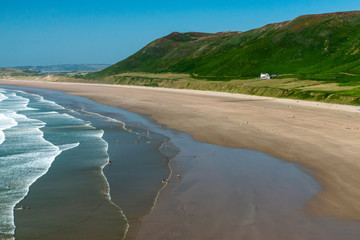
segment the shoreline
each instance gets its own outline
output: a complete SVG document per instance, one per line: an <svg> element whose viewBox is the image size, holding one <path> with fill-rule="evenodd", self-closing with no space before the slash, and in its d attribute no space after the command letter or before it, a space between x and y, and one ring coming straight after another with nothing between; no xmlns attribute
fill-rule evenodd
<svg viewBox="0 0 360 240"><path fill-rule="evenodd" d="M305 209L308 214L319 216L333 216L347 219L360 220L360 204L357 200L360 196L360 181L355 178L360 171L360 165L357 161L357 157L360 153L358 147L360 132L360 121L359 106L352 106L313 102L307 102L302 100L282 99L226 93L190 90L168 89L97 84L4 80L0 80L0 84L56 90L88 98L100 103L112 106L116 106L134 112L147 115L158 123L191 134L197 141L234 148L244 148L266 153L286 161L296 163L307 169L311 169L308 173L322 186L323 190L308 202Z"/></svg>
<svg viewBox="0 0 360 240"><path fill-rule="evenodd" d="M108 162L105 162L101 167L101 171L100 171L102 176L105 180L106 185L106 189L107 195L106 193L106 198L110 203L112 205L121 213L121 215L125 221L126 223L126 227L124 233L124 237L121 239L123 240L125 239L127 234L129 231L129 226L130 228L129 221L121 208L112 201L111 194L111 187L108 179L104 172L105 167L108 166L109 162L109 156L107 153L107 158ZM106 152L108 152L109 144L104 139L104 142L106 142ZM104 131L102 130L103 132L101 137L103 140Z"/></svg>

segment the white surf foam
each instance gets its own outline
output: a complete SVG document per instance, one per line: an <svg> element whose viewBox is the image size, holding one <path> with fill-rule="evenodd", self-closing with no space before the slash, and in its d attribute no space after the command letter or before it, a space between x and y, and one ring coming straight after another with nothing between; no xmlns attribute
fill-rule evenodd
<svg viewBox="0 0 360 240"><path fill-rule="evenodd" d="M64 151L69 150L73 148L75 148L81 144L78 142L77 143L67 144L60 145L58 146L61 151Z"/></svg>
<svg viewBox="0 0 360 240"><path fill-rule="evenodd" d="M85 109L81 109L80 113L81 112L82 112L88 115L96 116L101 118L105 119L105 121L116 124L120 124L124 130L128 130L125 123L119 120L106 116L96 113L87 111Z"/></svg>
<svg viewBox="0 0 360 240"><path fill-rule="evenodd" d="M0 102L4 100L4 99L8 99L7 98L4 94L1 93L3 91L0 91L0 98Z"/></svg>
<svg viewBox="0 0 360 240"><path fill-rule="evenodd" d="M4 130L8 129L17 125L17 123L14 119L7 116L2 113L5 111L0 109L0 145L5 141L5 137Z"/></svg>
<svg viewBox="0 0 360 240"><path fill-rule="evenodd" d="M42 96L35 94L26 92L19 90L14 90L15 95L17 93L18 93L17 95L21 94L32 97L38 100L38 102L42 103L46 105L48 109L57 110L61 110L65 109L64 107L52 101L46 100Z"/></svg>

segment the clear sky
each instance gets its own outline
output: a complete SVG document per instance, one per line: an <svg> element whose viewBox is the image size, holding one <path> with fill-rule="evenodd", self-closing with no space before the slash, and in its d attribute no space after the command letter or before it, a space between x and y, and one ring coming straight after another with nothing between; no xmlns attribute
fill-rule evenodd
<svg viewBox="0 0 360 240"><path fill-rule="evenodd" d="M166 35L174 31L183 32L193 31L206 32L233 31L245 31L263 26L267 24L289 20L301 15L343 11L360 10L360 0L265 0L250 1L240 0L190 0L172 1L154 0L150 1L140 0L95 1L91 0L49 0L45 1L35 0L0 0L0 67L6 67L24 65L47 65L71 63L106 63L113 64L136 52L152 40Z"/></svg>

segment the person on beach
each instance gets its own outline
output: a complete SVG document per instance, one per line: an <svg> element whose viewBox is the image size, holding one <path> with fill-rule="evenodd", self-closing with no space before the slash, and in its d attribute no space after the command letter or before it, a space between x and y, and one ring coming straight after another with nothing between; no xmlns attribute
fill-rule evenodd
<svg viewBox="0 0 360 240"><path fill-rule="evenodd" d="M109 159L108 165L111 166L112 164L112 163Z"/></svg>

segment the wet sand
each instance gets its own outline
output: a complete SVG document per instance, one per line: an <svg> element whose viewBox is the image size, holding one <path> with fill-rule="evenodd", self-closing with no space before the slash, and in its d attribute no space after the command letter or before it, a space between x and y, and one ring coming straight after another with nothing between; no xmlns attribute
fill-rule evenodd
<svg viewBox="0 0 360 240"><path fill-rule="evenodd" d="M360 235L360 223L353 221L342 221L335 218L317 217L306 214L303 210L304 204L315 194L320 190L320 186L297 165L285 162L265 154L249 150L222 147L203 143L195 143L185 134L179 134L173 142L183 150L170 163L173 173L167 186L161 193L159 200L152 213L143 218L140 232L137 238L143 240L176 239L235 239L264 240L312 239L319 240L358 239ZM181 174L181 178L177 178L177 174Z"/></svg>
<svg viewBox="0 0 360 240"><path fill-rule="evenodd" d="M360 180L358 176L360 169L359 154L360 138L360 107L353 107L330 104L232 94L169 89L89 84L40 82L5 80L0 80L0 84L5 84L64 91L70 94L82 96L110 106L117 106L138 113L148 115L159 123L190 134L198 141L222 146L251 149L271 155L286 161L296 163L307 169L312 169L308 172L320 185L323 190L306 202L304 211L312 216L323 216L338 217L350 220L360 220ZM164 218L164 209L171 208L172 201L186 192L184 199L190 199L195 195L170 185L161 195L153 213L143 219L143 226L138 237L147 235L154 228L149 228L155 219ZM224 184L196 184L191 186L191 191L196 192L210 189L215 190L224 189ZM189 229L195 229L202 226L199 222L194 225L182 225L177 227L185 232L190 232L190 238L196 239ZM200 179L202 175L189 170L189 174L183 179ZM214 196L213 204L223 202L223 196ZM164 222L171 222L170 214ZM160 225L159 227L166 231L166 226ZM176 160L173 164L182 163ZM176 240L176 235L170 237ZM218 170L213 167L213 172ZM201 198L196 201L201 203ZM210 205L207 210L212 210ZM227 231L223 225L223 231Z"/></svg>

